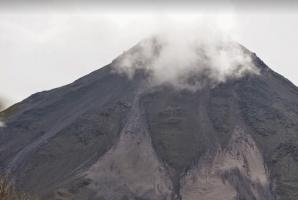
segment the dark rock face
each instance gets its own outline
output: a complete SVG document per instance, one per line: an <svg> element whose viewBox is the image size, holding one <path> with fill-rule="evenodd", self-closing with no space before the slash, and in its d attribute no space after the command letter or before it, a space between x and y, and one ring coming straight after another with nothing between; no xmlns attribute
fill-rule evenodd
<svg viewBox="0 0 298 200"><path fill-rule="evenodd" d="M144 200L220 200L253 200L294 200L298 199L298 90L290 81L271 71L256 55L251 54L254 64L261 70L259 75L247 75L237 79L232 79L214 86L207 86L195 91L176 89L169 85L147 86L147 75L140 71L131 79L114 71L115 62L63 87L35 94L0 114L7 126L0 128L0 172L10 174L20 189L51 199L78 199L123 200L127 199Z"/></svg>
<svg viewBox="0 0 298 200"><path fill-rule="evenodd" d="M145 94L143 99L140 101L143 103L146 114L146 117L153 144L157 152L160 152L160 157L173 168L180 172L189 166L206 151L206 132L209 130L204 130L200 121L199 110L200 96L195 93L185 91L179 94L176 91L169 88L166 88L149 94Z"/></svg>

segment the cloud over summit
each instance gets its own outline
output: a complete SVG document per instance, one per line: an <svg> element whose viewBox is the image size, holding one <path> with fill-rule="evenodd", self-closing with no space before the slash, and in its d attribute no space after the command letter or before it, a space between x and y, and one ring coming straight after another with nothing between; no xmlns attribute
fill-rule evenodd
<svg viewBox="0 0 298 200"><path fill-rule="evenodd" d="M248 73L258 73L258 71L251 61L250 52L233 40L225 30L213 18L200 17L202 18L196 18L192 21L188 19L186 24L183 20L168 19L167 23L162 24L153 37L143 40L133 48L122 55L117 61L118 71L126 74L132 78L136 70L143 69L151 73L152 84L157 84L168 83L179 88L195 90L205 85L202 81L207 79L214 84L223 82L230 78L238 78Z"/></svg>

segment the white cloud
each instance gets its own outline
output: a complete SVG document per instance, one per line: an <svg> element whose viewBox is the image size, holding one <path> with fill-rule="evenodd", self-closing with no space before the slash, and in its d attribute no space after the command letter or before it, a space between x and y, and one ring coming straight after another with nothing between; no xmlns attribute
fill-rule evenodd
<svg viewBox="0 0 298 200"><path fill-rule="evenodd" d="M141 50L135 51L129 51L122 56L118 65L120 66L120 72L125 72L130 77L132 77L136 69L144 68L152 73L153 84L166 83L170 83L178 87L193 89L199 89L202 85L200 80L189 82L189 78L194 74L204 74L214 83L222 82L229 78L235 78L240 77L246 73L258 73L258 71L251 61L250 55L246 53L243 48L231 39L230 31L232 30L233 18L228 18L229 22L227 26L219 26L227 20L224 18L218 18L218 15L202 15L196 16L189 15L176 18L176 16L168 16L161 21L157 30L157 36L152 39L146 40L140 43Z"/></svg>
<svg viewBox="0 0 298 200"><path fill-rule="evenodd" d="M173 18L181 24L192 24L196 17L207 13L197 14L199 11L195 8L189 12L177 7L173 12L161 10L157 12L132 9L130 13L121 12L119 8L116 12L111 11L106 12L102 9L84 12L79 9L74 13L70 12L58 12L43 10L38 13L36 9L31 12L0 12L0 95L11 100L10 104L17 102L36 92L64 85L80 77L109 63L120 54L141 40L160 30L160 27L174 27L169 22L168 18ZM214 23L222 29L236 37L239 42L255 52L271 67L289 78L297 84L298 82L296 66L296 53L298 49L297 40L298 26L297 13L291 15L273 12L265 13L261 15L254 13L239 13L228 10L224 13L210 13L215 16ZM176 27L183 31L183 27Z"/></svg>
<svg viewBox="0 0 298 200"><path fill-rule="evenodd" d="M0 121L0 128L5 127L6 126L4 122Z"/></svg>

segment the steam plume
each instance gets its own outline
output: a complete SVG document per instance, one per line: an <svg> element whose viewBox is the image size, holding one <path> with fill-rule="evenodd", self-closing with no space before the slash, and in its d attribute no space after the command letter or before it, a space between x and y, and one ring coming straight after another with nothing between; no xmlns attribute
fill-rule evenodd
<svg viewBox="0 0 298 200"><path fill-rule="evenodd" d="M166 23L161 25L156 35L149 39L143 41L135 47L121 56L117 61L118 71L126 74L130 77L133 77L136 70L143 69L151 73L151 79L153 84L157 84L168 83L173 85L178 88L195 90L204 86L205 82L201 80L208 80L208 83L215 84L225 81L230 78L238 78L248 73L253 73L258 74L258 71L251 61L250 53L240 45L232 40L229 34L220 25L210 18L197 18L194 20L180 21L170 19Z"/></svg>

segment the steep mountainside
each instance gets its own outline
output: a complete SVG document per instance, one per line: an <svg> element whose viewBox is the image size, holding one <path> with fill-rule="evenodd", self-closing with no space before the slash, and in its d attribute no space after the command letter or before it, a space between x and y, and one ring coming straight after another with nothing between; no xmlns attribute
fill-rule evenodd
<svg viewBox="0 0 298 200"><path fill-rule="evenodd" d="M106 66L68 85L53 90L38 93L2 112L0 116L6 123L5 127L0 128L0 172L9 174L13 178L19 189L51 199L146 200L276 200L298 200L298 89L290 82L270 69L254 53L249 53L255 66L259 69L259 74L249 74L214 85L208 84L198 90L178 89L170 85L165 84L150 86L147 73L139 68L132 78L116 72L117 60Z"/></svg>

